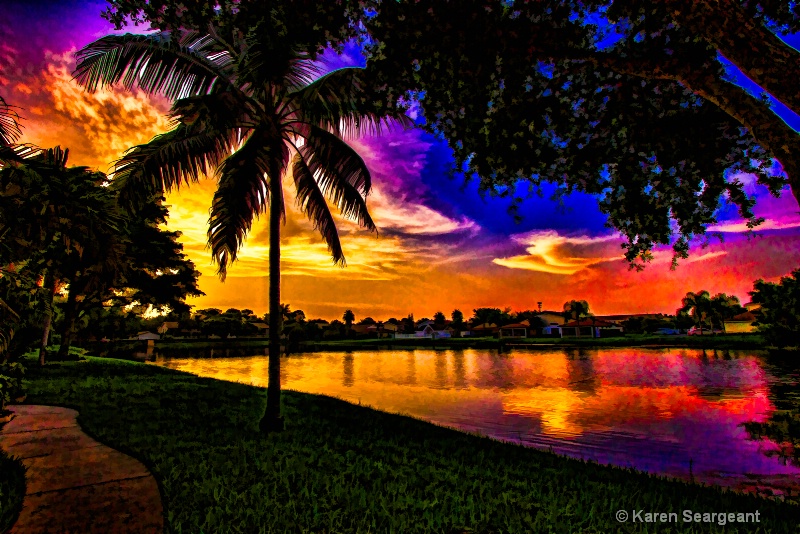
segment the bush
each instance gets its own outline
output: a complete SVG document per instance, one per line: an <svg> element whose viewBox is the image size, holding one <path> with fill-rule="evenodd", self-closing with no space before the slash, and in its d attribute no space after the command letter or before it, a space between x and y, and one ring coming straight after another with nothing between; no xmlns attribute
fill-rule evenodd
<svg viewBox="0 0 800 534"><path fill-rule="evenodd" d="M761 316L756 324L768 343L780 348L800 345L800 268L792 272L790 276L782 277L779 284L765 282L761 279L754 282L754 291L750 292L752 302L761 305Z"/></svg>
<svg viewBox="0 0 800 534"><path fill-rule="evenodd" d="M0 449L0 532L5 532L13 525L17 518L22 507L23 498L25 493L25 467L18 459L9 457Z"/></svg>
<svg viewBox="0 0 800 534"><path fill-rule="evenodd" d="M24 391L22 385L22 380L24 376L24 368L21 363L16 362L14 363L5 362L0 364L0 414L5 413L5 407L15 399L24 395Z"/></svg>

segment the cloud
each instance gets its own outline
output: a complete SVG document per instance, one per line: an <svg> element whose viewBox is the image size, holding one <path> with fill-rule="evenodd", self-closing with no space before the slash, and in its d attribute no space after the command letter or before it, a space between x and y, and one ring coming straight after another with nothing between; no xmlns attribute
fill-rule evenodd
<svg viewBox="0 0 800 534"><path fill-rule="evenodd" d="M376 224L381 231L404 234L433 236L465 231L476 232L480 228L475 222L463 216L446 216L436 204L441 204L440 199L435 199L420 177L426 165L426 156L433 143L423 139L424 133L418 130L388 132L378 137L368 137L348 141L366 163L373 178L373 189L369 197L370 210Z"/></svg>
<svg viewBox="0 0 800 534"><path fill-rule="evenodd" d="M512 236L513 240L528 245L526 249L527 254L493 259L494 264L513 269L521 269L561 275L571 275L589 267L600 263L620 260L620 254L610 256L596 254L604 251L609 243L620 239L615 234L597 237L581 236L571 237L559 235L557 231L549 230L547 231L537 231L517 236Z"/></svg>
<svg viewBox="0 0 800 534"><path fill-rule="evenodd" d="M772 219L766 219L764 223L758 226L752 230L757 233L762 231L779 230L794 228L800 227L800 220L777 221ZM746 233L751 231L747 226L747 221L739 222L727 222L707 227L709 232L736 233Z"/></svg>
<svg viewBox="0 0 800 534"><path fill-rule="evenodd" d="M699 255L694 254L689 257L684 263L695 263L705 261L712 259L721 257L727 255L727 251L720 251L710 252L705 254Z"/></svg>
<svg viewBox="0 0 800 534"><path fill-rule="evenodd" d="M370 210L374 220L379 229L407 234L424 235L434 235L449 234L462 231L478 231L478 225L464 216L459 219L449 218L437 211L422 204L408 201L404 199L394 199L383 194L376 188L370 196L371 204Z"/></svg>
<svg viewBox="0 0 800 534"><path fill-rule="evenodd" d="M90 94L74 82L71 73L74 67L74 49L60 54L46 52L43 65L39 70L22 77L12 86L13 92L5 96L8 101L22 108L23 141L46 147L59 145L70 149L70 163L81 165L108 172L112 163L133 145L147 142L156 135L170 129L170 124L164 113L168 108L168 102L158 97L151 97L140 91L128 91L118 86Z"/></svg>

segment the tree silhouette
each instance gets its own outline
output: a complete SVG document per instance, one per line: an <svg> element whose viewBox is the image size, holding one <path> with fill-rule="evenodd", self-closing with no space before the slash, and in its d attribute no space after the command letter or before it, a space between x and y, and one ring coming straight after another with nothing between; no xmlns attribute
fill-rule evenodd
<svg viewBox="0 0 800 534"><path fill-rule="evenodd" d="M352 325L355 320L355 316L352 310L347 309L344 313L342 318L345 324L348 334L352 329Z"/></svg>
<svg viewBox="0 0 800 534"><path fill-rule="evenodd" d="M706 322L713 313L709 291L703 290L698 292L688 292L682 300L682 306L677 313L686 313L692 318L694 323L700 330L700 335L703 335L703 327Z"/></svg>
<svg viewBox="0 0 800 534"><path fill-rule="evenodd" d="M710 310L712 319L720 325L722 332L726 332L726 326L725 321L745 311L745 308L741 306L739 299L733 295L728 295L724 293L720 293L711 297ZM713 323L712 328L713 331Z"/></svg>
<svg viewBox="0 0 800 534"><path fill-rule="evenodd" d="M58 289L66 285L79 284L81 277L90 284L102 279L112 278L120 272L123 261L119 232L121 218L116 205L114 193L103 185L105 175L83 167L68 167L69 151L57 147L45 150L32 147L17 147L0 149L0 237L0 264L22 262L24 271L42 278L43 302L42 332L39 361L40 365L44 365L53 316L53 300Z"/></svg>
<svg viewBox="0 0 800 534"><path fill-rule="evenodd" d="M625 257L639 267L651 259L652 246L672 244L676 260L688 255L688 242L714 222L719 200L726 196L753 225L762 221L751 212L754 200L746 194L734 171L752 172L776 194L788 181L770 172L772 156L780 161L796 198L800 199L800 136L770 109L770 103L727 81L727 60L796 113L800 113L800 96L794 81L800 73L800 54L775 34L800 30L800 12L789 3L758 0L644 2L629 0L570 2L502 2L498 0L428 1L380 2L376 15L363 21L370 36L368 70L378 86L384 88L387 104L401 95L425 94L418 111L424 116L424 128L447 140L455 155L454 169L479 177L481 190L521 200L518 189L550 182L563 194L577 190L597 195L611 225L627 238Z"/></svg>
<svg viewBox="0 0 800 534"><path fill-rule="evenodd" d="M590 314L588 301L582 300L572 300L565 303L563 307L563 314L566 320L574 320L578 321L582 318L587 316Z"/></svg>
<svg viewBox="0 0 800 534"><path fill-rule="evenodd" d="M362 99L360 69L341 69L321 76L312 53L286 38L277 40L270 20L263 18L244 32L237 28L210 26L202 33L185 30L144 35L116 35L102 38L79 51L75 79L91 91L120 81L127 88L138 87L150 93L159 93L174 101L170 113L177 127L145 144L133 148L116 164L114 182L123 202L136 210L144 198L199 180L202 175L216 173L219 182L210 211L208 242L222 280L235 259L256 217L269 210L269 273L270 337L267 406L261 427L266 431L283 429L280 404L280 225L285 216L282 181L290 169L297 194L296 202L325 240L334 262L344 265L344 256L329 201L347 218L368 229L376 230L364 201L371 189L371 174L361 158L342 138L379 132L392 121L384 120L385 111Z"/></svg>
<svg viewBox="0 0 800 534"><path fill-rule="evenodd" d="M800 305L800 269L795 269L788 275L781 278L779 283L772 283L759 279L754 284L754 290L750 292L753 303L760 304L760 317L756 323L759 329L769 343L778 347L795 346L800 345Z"/></svg>

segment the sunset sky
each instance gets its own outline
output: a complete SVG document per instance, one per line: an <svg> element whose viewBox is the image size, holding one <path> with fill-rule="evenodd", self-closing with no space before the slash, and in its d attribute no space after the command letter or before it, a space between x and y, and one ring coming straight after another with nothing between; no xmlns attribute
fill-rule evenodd
<svg viewBox="0 0 800 534"><path fill-rule="evenodd" d="M724 233L724 243L712 239L708 246L694 245L690 259L670 271L671 249L656 251L655 260L642 272L630 271L622 255L621 240L606 224L593 197L574 193L561 206L549 199L549 192L526 199L520 212L524 219L517 225L507 211L509 201L479 197L476 184L447 177L452 155L444 143L418 129L350 142L372 171L374 188L367 202L380 233L363 232L347 221L339 220L347 266L333 267L326 246L305 217L292 208L283 231L283 301L313 317L340 318L346 307L354 310L357 319L369 316L379 319L414 314L417 318L460 308L468 318L473 308L486 306L531 309L541 300L545 309L560 309L567 299L586 299L595 313L674 312L687 290L734 293L745 303L755 278L775 279L800 266L800 220L798 205L788 190L777 200L746 176L743 180L760 200L755 213L767 219L756 238L748 238L744 224L732 210L723 209L716 230ZM119 89L87 94L71 80L75 50L114 30L99 14L105 4L101 0L56 2L5 0L0 25L0 95L22 110L24 141L46 147L58 145L70 148L71 165L84 165L107 172L126 149L168 129L166 101ZM261 314L267 311L267 272L268 230L265 217L255 226L240 257L223 285L216 277L206 246L207 216L216 182L210 179L168 196L171 213L168 229L182 231L185 249L203 274L199 284L207 296L189 301L197 307L250 308ZM348 64L356 58L326 57L330 66ZM287 185L287 198L294 198L293 186Z"/></svg>

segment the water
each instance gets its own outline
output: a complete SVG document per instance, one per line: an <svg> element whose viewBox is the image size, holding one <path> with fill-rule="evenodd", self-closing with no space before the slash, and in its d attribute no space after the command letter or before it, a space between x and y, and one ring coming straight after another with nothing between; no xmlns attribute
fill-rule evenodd
<svg viewBox="0 0 800 534"><path fill-rule="evenodd" d="M440 350L337 352L298 354L281 359L281 379L283 388L332 396L391 412L407 414L427 421L580 458L681 478L753 491L780 493L800 491L800 469L773 455L778 446L767 440L753 441L741 425L749 421L764 422L775 409L768 386L778 380L762 355L752 352L711 353L690 349L659 349L615 348L591 350L580 349L497 352L488 350ZM249 349L249 356L199 358L175 357L156 353L155 364L204 376L262 386L267 385L267 357L264 349Z"/></svg>

